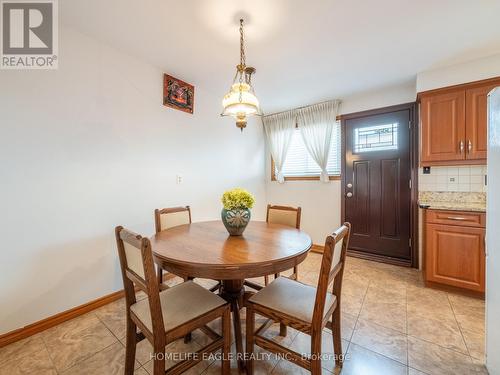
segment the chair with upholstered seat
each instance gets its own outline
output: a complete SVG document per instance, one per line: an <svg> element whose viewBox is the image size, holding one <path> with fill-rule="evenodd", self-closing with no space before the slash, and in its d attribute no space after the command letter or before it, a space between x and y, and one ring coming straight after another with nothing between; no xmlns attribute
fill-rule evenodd
<svg viewBox="0 0 500 375"><path fill-rule="evenodd" d="M134 374L136 348L137 342L147 339L153 347L154 370L153 375L168 374L179 374L194 366L202 360L204 355L222 350L222 374L229 374L230 366L228 358L231 340L230 327L230 306L225 300L205 289L192 281L188 281L169 288L160 292L160 288L157 282L150 240L118 226L115 230L117 244L125 292L127 329L126 342L125 375L130 375ZM195 355L184 361L176 364L165 372L165 345L185 336L195 329L200 329L208 335L213 341L197 351ZM222 317L222 336L209 328L207 324ZM135 286L147 294L147 298L137 301L135 294ZM141 333L136 333L138 327Z"/></svg>
<svg viewBox="0 0 500 375"><path fill-rule="evenodd" d="M154 213L155 221L155 227L156 233L159 233L160 231L169 229L177 226L191 223L191 211L189 206L181 207L175 207L159 209L155 209ZM160 265L158 265L158 282L160 285L163 283L164 271ZM187 281L187 276L183 278Z"/></svg>
<svg viewBox="0 0 500 375"><path fill-rule="evenodd" d="M298 208L288 206L272 205L268 204L267 209L266 222L270 223L286 225L300 229L301 215L301 207L296 207ZM289 276L290 279L298 280L298 266L294 266L292 275ZM265 276L265 285L269 285L269 276ZM275 278L279 277L279 274L275 274Z"/></svg>
<svg viewBox="0 0 500 375"><path fill-rule="evenodd" d="M191 224L191 211L190 206L181 206L179 207L175 207L159 209L156 209L154 213L155 219L155 225L156 233L159 233L161 231L169 229L180 225ZM164 270L158 265L158 283L161 285L163 282ZM220 289L221 283L217 281L217 284L211 287L210 291L214 292ZM189 275L183 275L184 281L192 279Z"/></svg>
<svg viewBox="0 0 500 375"><path fill-rule="evenodd" d="M332 330L336 366L342 367L341 322L341 293L343 273L350 232L350 224L346 223L326 239L317 288L284 277L280 277L248 299L246 305L246 338L247 364L247 374L253 374L253 356L254 344L266 350L280 355L309 371L314 375L321 374L322 340L322 331L326 327ZM305 356L301 353L297 353L263 336L266 329L275 321L298 330L311 336L311 352L309 356ZM255 330L255 314L269 318L259 329ZM332 292L327 291L333 282Z"/></svg>

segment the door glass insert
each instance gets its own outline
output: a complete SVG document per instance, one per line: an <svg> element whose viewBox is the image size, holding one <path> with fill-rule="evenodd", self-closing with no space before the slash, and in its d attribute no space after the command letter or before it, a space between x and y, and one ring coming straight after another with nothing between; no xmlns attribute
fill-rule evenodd
<svg viewBox="0 0 500 375"><path fill-rule="evenodd" d="M389 124L386 124L366 127L354 128L354 152L357 153L375 151L394 150L398 150L398 123L393 123Z"/></svg>

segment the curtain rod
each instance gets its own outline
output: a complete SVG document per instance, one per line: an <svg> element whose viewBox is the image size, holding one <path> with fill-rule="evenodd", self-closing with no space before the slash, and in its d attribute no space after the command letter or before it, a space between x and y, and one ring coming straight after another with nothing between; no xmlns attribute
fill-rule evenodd
<svg viewBox="0 0 500 375"><path fill-rule="evenodd" d="M339 101L341 104L341 101L337 99L330 99L332 100L328 100L317 103L312 104L294 108L287 110L266 114L262 117L265 117L280 114L288 112L295 111L310 107L316 105L322 104L335 101Z"/></svg>

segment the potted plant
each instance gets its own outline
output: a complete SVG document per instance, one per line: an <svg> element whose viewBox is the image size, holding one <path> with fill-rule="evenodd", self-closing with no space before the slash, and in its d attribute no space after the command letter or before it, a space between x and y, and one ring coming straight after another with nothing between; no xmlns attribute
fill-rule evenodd
<svg viewBox="0 0 500 375"><path fill-rule="evenodd" d="M221 214L222 221L230 235L235 236L242 235L251 218L251 214L250 209L254 206L255 200L252 194L245 190L240 188L236 188L227 191L223 194L222 199L223 208Z"/></svg>

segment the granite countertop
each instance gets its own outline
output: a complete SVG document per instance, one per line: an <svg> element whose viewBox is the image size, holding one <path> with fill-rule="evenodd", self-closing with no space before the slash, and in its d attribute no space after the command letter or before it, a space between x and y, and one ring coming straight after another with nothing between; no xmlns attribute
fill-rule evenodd
<svg viewBox="0 0 500 375"><path fill-rule="evenodd" d="M468 193L456 192L432 192L424 191L419 193L419 205L421 208L447 210L467 211L480 212L486 212L486 193L478 193L472 192Z"/></svg>

